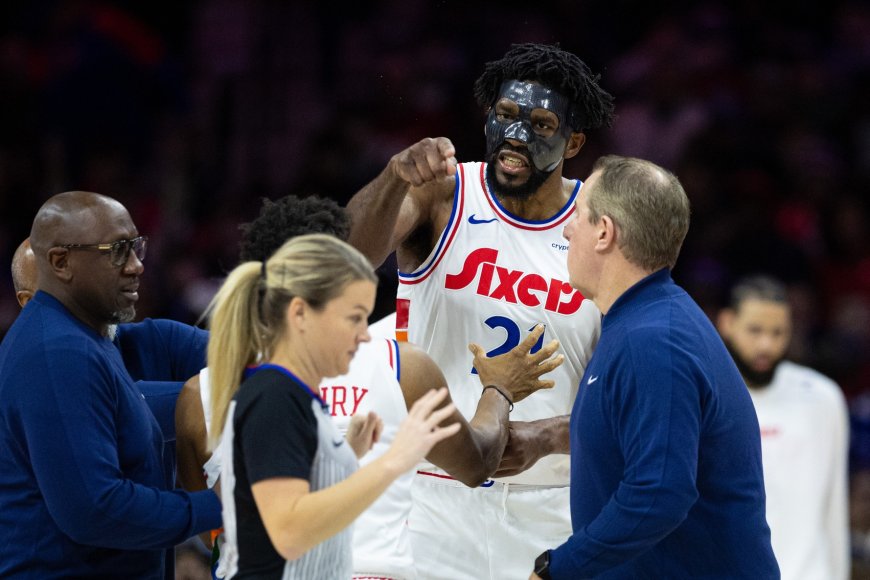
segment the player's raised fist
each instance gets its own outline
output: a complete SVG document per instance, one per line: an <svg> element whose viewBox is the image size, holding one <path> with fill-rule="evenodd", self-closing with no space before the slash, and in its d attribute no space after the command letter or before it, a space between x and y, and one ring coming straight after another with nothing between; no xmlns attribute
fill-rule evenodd
<svg viewBox="0 0 870 580"><path fill-rule="evenodd" d="M445 137L425 138L395 155L390 161L395 173L398 177L414 186L420 186L426 183L450 176L455 175L457 162L455 155L455 149L451 141Z"/></svg>

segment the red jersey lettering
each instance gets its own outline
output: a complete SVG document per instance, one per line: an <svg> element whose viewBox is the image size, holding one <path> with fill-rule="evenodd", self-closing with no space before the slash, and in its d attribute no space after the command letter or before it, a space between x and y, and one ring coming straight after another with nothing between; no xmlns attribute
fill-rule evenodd
<svg viewBox="0 0 870 580"><path fill-rule="evenodd" d="M497 299L503 299L511 303L517 303L514 286L523 274L521 271L511 271L501 267L495 267L498 274L499 284L490 295L490 298Z"/></svg>
<svg viewBox="0 0 870 580"><path fill-rule="evenodd" d="M462 271L458 274L446 274L445 287L449 289L460 289L469 285L475 278L477 274L478 267L485 262L495 263L498 256L498 251L490 248L482 248L473 251L469 254L464 263Z"/></svg>
<svg viewBox="0 0 870 580"><path fill-rule="evenodd" d="M321 398L330 406L331 416L350 416L355 415L360 404L368 392L366 388L354 386L351 387L340 385L320 387ZM347 397L350 393L350 399ZM350 412L347 411L350 406Z"/></svg>
<svg viewBox="0 0 870 580"><path fill-rule="evenodd" d="M496 264L499 251L491 248L480 248L469 253L465 260L461 271L456 274L447 274L445 278L445 288L449 290L458 290L468 287L477 279L476 293L481 296L514 304L518 303L530 307L538 307L546 295L544 309L568 316L578 311L583 300L582 294L571 287L569 283L554 278L548 281L538 274L509 269Z"/></svg>
<svg viewBox="0 0 870 580"><path fill-rule="evenodd" d="M538 306L541 302L539 298L531 293L533 291L547 291L548 287L547 281L541 276L536 274L530 274L522 278L518 285L517 292L517 296L522 303L532 306Z"/></svg>

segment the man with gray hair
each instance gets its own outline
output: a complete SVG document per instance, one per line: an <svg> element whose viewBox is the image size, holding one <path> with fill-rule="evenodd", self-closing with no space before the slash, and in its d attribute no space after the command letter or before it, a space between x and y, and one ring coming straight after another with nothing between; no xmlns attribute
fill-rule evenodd
<svg viewBox="0 0 870 580"><path fill-rule="evenodd" d="M530 578L685 578L689 577L767 579L779 575L766 520L758 421L741 377L710 321L697 305L670 277L689 224L689 201L676 176L646 160L609 156L599 159L578 196L575 215L564 230L570 243L567 260L571 285L593 301L603 314L601 339L583 375L570 420L572 536L562 545L539 555Z"/></svg>

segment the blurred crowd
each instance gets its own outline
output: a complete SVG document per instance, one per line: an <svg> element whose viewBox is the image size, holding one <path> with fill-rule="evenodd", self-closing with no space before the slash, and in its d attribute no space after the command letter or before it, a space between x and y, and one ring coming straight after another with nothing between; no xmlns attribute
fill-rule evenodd
<svg viewBox="0 0 870 580"><path fill-rule="evenodd" d="M82 189L108 194L126 204L141 231L152 238L138 314L195 323L237 254L238 224L252 218L261 197L317 193L343 202L378 173L392 154L426 136L449 136L461 161L483 158L483 119L470 90L483 65L518 41L555 42L583 57L616 99L617 120L611 129L590 134L584 152L565 169L568 176L585 177L599 153L645 157L676 172L692 201L692 225L674 276L712 316L722 306L728 286L741 275L764 271L788 282L797 326L790 357L830 376L843 387L853 412L853 470L870 469L870 238L867 191L870 187L870 5L859 0L808 3L680 2L639 7L621 0L604 3L561 1L537 3L386 0L336 8L333 3L223 0L159 3L35 0L2 3L0 18L0 336L18 313L7 266L16 246L28 234L34 213L46 198L63 190ZM395 291L395 266L389 262L380 269L381 285L375 317L390 312Z"/></svg>

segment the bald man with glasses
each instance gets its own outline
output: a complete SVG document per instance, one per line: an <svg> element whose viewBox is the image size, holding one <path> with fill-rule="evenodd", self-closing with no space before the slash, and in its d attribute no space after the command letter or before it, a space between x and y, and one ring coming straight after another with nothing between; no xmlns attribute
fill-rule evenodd
<svg viewBox="0 0 870 580"><path fill-rule="evenodd" d="M205 330L173 320L147 318L138 322L110 325L108 335L120 352L125 366L158 422L164 438L163 460L164 480L163 489L171 490L176 487L177 460L175 410L180 391L188 378L197 374L204 365L208 334ZM12 280L19 305L23 308L33 297L37 289L36 259L28 237L17 248L11 263ZM108 244L97 244L89 246L108 254L111 262L120 263L128 259L131 249L141 261L145 258L144 235L132 240L122 240ZM168 548L166 552L166 578L174 578L175 566L174 549Z"/></svg>
<svg viewBox="0 0 870 580"><path fill-rule="evenodd" d="M193 535L220 526L220 505L215 492L164 491L163 434L108 334L113 325L134 319L146 245L125 208L113 198L87 192L67 192L50 198L37 213L30 236L36 264L38 289L0 345L0 472L0 578L102 577L163 578L165 550Z"/></svg>

